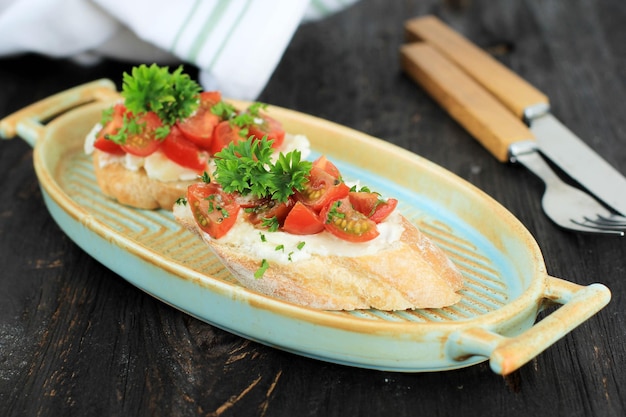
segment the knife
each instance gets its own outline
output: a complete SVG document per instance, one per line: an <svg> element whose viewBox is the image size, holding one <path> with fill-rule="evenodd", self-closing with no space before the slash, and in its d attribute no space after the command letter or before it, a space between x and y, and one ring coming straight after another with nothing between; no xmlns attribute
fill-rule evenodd
<svg viewBox="0 0 626 417"><path fill-rule="evenodd" d="M596 197L621 214L626 215L626 178L597 154L583 141L556 119L550 112L549 98L516 74L434 16L424 16L407 21L405 27L407 40L426 42L456 64L500 101L518 118L528 124L535 138L539 150L543 154ZM488 148L502 162L508 161L512 155L510 147L516 140L512 137L508 148Z"/></svg>

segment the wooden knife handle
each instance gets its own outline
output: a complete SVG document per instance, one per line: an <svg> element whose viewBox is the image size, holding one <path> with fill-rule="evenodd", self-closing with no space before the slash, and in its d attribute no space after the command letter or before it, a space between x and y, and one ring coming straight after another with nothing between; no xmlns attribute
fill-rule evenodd
<svg viewBox="0 0 626 417"><path fill-rule="evenodd" d="M410 41L420 40L430 44L461 68L488 90L521 119L532 118L532 116L549 110L549 100L546 96L522 78L475 45L434 16L425 16L409 20L405 24L406 37Z"/></svg>
<svg viewBox="0 0 626 417"><path fill-rule="evenodd" d="M405 72L415 80L456 120L463 126L488 150L501 162L507 162L509 158L509 148L511 144L520 141L534 140L534 137L526 125L469 76L427 43L418 42L411 44L407 44L401 47L401 64Z"/></svg>

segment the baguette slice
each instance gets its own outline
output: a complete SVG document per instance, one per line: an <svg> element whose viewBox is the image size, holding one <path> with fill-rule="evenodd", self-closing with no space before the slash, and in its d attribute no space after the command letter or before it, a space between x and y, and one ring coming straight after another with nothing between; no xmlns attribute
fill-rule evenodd
<svg viewBox="0 0 626 417"><path fill-rule="evenodd" d="M96 149L93 153L93 164L97 183L102 192L122 204L142 209L162 209L170 210L178 198L185 195L188 186L197 181L175 181L163 182L149 177L143 168L136 171L127 170L121 163L112 163L101 166L100 159L105 153Z"/></svg>
<svg viewBox="0 0 626 417"><path fill-rule="evenodd" d="M251 254L245 253L236 245L220 243L220 239L213 239L198 227L188 205L175 204L173 211L175 219L185 227L198 235L203 240L243 286L266 295L308 307L327 310L351 310L372 308L386 311L425 308L439 308L457 303L462 298L458 292L463 286L463 277L444 252L407 220L402 218L403 231L400 240L375 255L369 255L353 257L312 255L309 259L286 263L272 263L260 279L253 277L262 261Z"/></svg>

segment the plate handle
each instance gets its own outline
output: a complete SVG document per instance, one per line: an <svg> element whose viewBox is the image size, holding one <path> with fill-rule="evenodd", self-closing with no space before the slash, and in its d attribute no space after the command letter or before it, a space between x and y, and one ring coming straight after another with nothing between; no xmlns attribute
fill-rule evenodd
<svg viewBox="0 0 626 417"><path fill-rule="evenodd" d="M0 121L0 138L10 139L18 135L33 147L38 138L42 137L45 131L44 123L78 106L96 101L111 101L119 99L115 84L109 79L100 79L68 89L43 99L11 114Z"/></svg>
<svg viewBox="0 0 626 417"><path fill-rule="evenodd" d="M562 305L526 331L514 337L506 337L488 329L478 327L457 331L450 336L446 344L446 353L454 360L463 360L472 356L483 356L489 359L491 369L496 373L506 375L518 369L600 310L610 301L611 295L610 290L604 285L597 283L583 286L554 277L548 277L544 298Z"/></svg>

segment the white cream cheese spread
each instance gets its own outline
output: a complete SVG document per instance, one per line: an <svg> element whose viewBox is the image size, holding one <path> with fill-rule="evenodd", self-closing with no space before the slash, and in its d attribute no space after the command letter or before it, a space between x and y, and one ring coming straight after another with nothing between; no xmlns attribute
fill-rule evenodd
<svg viewBox="0 0 626 417"><path fill-rule="evenodd" d="M373 240L366 242L354 243L341 239L326 231L311 235L296 235L280 231L272 232L256 228L244 219L243 212L239 215L237 221L224 237L218 239L218 243L237 246L242 253L253 254L260 260L265 259L270 262L275 262L284 264L310 258L312 255L327 256L339 256L352 257L376 254L380 251L389 247L399 240L404 230L399 212L395 211L386 219L377 225L380 234Z"/></svg>

